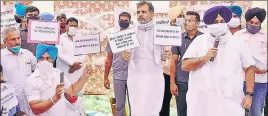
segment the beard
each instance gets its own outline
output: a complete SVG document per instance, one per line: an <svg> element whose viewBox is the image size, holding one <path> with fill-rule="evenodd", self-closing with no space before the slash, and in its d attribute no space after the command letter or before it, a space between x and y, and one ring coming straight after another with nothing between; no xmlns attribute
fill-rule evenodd
<svg viewBox="0 0 268 116"><path fill-rule="evenodd" d="M139 23L144 24L145 24L151 21L153 19L151 18L146 18L148 19L140 17L139 16L138 21Z"/></svg>

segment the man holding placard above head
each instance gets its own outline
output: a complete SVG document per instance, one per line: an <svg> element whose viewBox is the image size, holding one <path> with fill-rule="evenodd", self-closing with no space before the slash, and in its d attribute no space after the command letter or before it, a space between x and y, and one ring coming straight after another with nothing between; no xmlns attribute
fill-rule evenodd
<svg viewBox="0 0 268 116"><path fill-rule="evenodd" d="M28 115L30 115L30 110L28 106L27 100L23 89L25 85L25 83L27 79L32 73L35 69L36 65L36 61L34 56L33 53L26 49L21 49L21 44L20 31L13 27L10 28L6 28L3 32L3 40L6 46L6 48L5 49L1 49L1 64L3 67L3 77L6 82L6 84L12 85L15 89L16 96L18 100L21 109Z"/></svg>
<svg viewBox="0 0 268 116"><path fill-rule="evenodd" d="M229 28L232 34L233 34L238 31L241 30L242 26L241 28L241 20L242 8L240 6L236 6L237 5L233 6L229 6L229 7L232 11L232 17L230 21L228 23Z"/></svg>
<svg viewBox="0 0 268 116"><path fill-rule="evenodd" d="M200 23L200 16L197 12L191 11L189 11L186 13L184 26L186 31L187 32L182 33L182 42L181 46L173 46L172 49L172 57L170 71L171 75L170 82L170 90L172 94L176 97L177 110L178 116L187 116L187 112L186 95L188 88L189 72L187 71L182 71L181 67L182 63L182 60L181 60L184 54L189 46L196 37L203 34L202 32L198 31L198 27Z"/></svg>
<svg viewBox="0 0 268 116"><path fill-rule="evenodd" d="M81 75L83 71L83 64L85 63L87 56L85 55L75 55L75 51L74 40L73 41L74 36L78 36L78 20L75 18L72 17L67 20L67 32L61 35L59 44L55 46L59 49L59 54L56 63L56 67L65 73L66 77L73 83L77 81Z"/></svg>
<svg viewBox="0 0 268 116"><path fill-rule="evenodd" d="M264 21L266 16L266 12L265 9L257 8L251 8L253 9L248 9L248 10L245 15L246 23L246 29L244 29L235 33L234 35L244 40L244 41L248 46L251 50L247 52L251 52L253 56L256 63L255 66L255 76L256 76L255 80L255 84L253 100L252 104L251 109L252 116L260 116L262 113L266 94L267 90L267 32L262 29L261 26L262 22ZM245 87L247 86L246 84Z"/></svg>
<svg viewBox="0 0 268 116"><path fill-rule="evenodd" d="M152 3L143 1L137 4L137 19L139 24L137 26L137 37L140 43L140 46L123 52L123 59L129 60L128 73L128 77L127 84L129 92L129 97L131 109L131 114L134 116L158 116L161 109L162 104L164 95L164 78L163 73L162 60L163 46L159 45L154 45L154 23L153 19L154 13L154 8Z"/></svg>
<svg viewBox="0 0 268 116"><path fill-rule="evenodd" d="M58 49L55 46L42 44L37 45L36 53L37 67L33 74L27 79L26 86L24 87L28 102L33 114L40 116L60 116L58 115L65 116L84 116L84 114L80 107L76 107L76 105L72 106L77 101L72 99L72 97L77 95L83 87L86 82L87 82L88 78L92 73L92 68L90 67L83 71L83 76L76 81L72 84L66 77L63 72L58 69L52 67L58 53ZM70 106L71 103L71 107Z"/></svg>
<svg viewBox="0 0 268 116"><path fill-rule="evenodd" d="M25 18L27 21L26 26L21 25L19 28L20 32L21 42L21 47L30 51L35 55L36 46L39 44L31 43L27 43L27 41L28 31L31 31L29 30L28 29L29 20L38 20L40 19L39 14L40 12L38 8L34 6L30 6L26 8L25 13Z"/></svg>
<svg viewBox="0 0 268 116"><path fill-rule="evenodd" d="M189 46L182 59L182 71L190 71L189 77L187 97L186 96L187 104L187 116L245 116L245 110L250 108L252 101L252 97L254 94L254 82L255 78L253 65L255 64L254 60L248 49L240 38L237 38L232 35L227 24L232 19L232 12L227 6L215 6L206 11L203 18L208 27L208 32L197 37ZM244 96L243 89L243 83L245 79L247 87L246 90L247 94Z"/></svg>
<svg viewBox="0 0 268 116"><path fill-rule="evenodd" d="M125 109L126 97L127 86L128 68L128 61L123 59L121 54L123 54L121 52L113 54L109 43L108 42L105 51L108 52L107 59L106 58L104 77L104 85L106 89L110 89L110 82L108 78L111 67L113 67L113 79L114 91L116 102L116 115L119 116L125 116L125 112L124 114ZM119 15L119 19L118 22L120 27L120 31L122 31L126 29L128 29L129 26L131 21L131 15L127 12L123 12Z"/></svg>

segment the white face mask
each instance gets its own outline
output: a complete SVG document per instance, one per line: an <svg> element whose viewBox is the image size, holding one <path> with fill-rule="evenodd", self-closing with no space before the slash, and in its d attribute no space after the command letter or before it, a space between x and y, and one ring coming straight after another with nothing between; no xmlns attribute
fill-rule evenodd
<svg viewBox="0 0 268 116"><path fill-rule="evenodd" d="M53 64L51 62L45 61L41 61L37 63L37 67L40 73L40 75L45 76L45 77L53 75L52 70L53 72Z"/></svg>
<svg viewBox="0 0 268 116"><path fill-rule="evenodd" d="M233 18L228 22L228 26L231 28L235 28L239 26L240 26L240 19L238 18Z"/></svg>
<svg viewBox="0 0 268 116"><path fill-rule="evenodd" d="M184 18L176 18L176 25L178 26L182 26L184 24L185 20Z"/></svg>
<svg viewBox="0 0 268 116"><path fill-rule="evenodd" d="M77 34L78 29L75 27L69 27L68 32L69 35L74 36Z"/></svg>
<svg viewBox="0 0 268 116"><path fill-rule="evenodd" d="M210 32L213 36L220 36L228 32L228 25L225 23L217 23L219 24L215 24L207 25L207 26Z"/></svg>

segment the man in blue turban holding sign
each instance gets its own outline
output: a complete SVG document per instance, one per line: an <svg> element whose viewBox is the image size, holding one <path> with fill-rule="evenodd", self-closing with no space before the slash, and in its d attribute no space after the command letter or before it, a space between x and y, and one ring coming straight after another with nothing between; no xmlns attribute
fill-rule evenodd
<svg viewBox="0 0 268 116"><path fill-rule="evenodd" d="M216 6L206 11L204 15L204 21L208 26L208 32L202 35L197 36L195 40L191 43L187 50L182 59L182 71L190 71L189 78L188 87L188 91L186 99L187 101L187 116L245 116L245 109L249 109L251 105L254 87L254 81L255 77L254 72L254 60L249 52L248 48L244 44L241 39L237 38L230 33L227 23L231 20L232 16L232 11L228 7L224 6ZM247 87L246 90L247 94L245 96L243 93L243 83L245 79Z"/></svg>
<svg viewBox="0 0 268 116"><path fill-rule="evenodd" d="M79 80L72 84L68 80L66 77L62 78L60 69L53 68L53 64L58 54L58 49L54 46L42 44L39 44L36 49L36 58L38 62L37 67L33 74L27 79L25 88L25 93L30 107L33 114L40 116L59 116L59 114L63 116L80 116L80 115L84 116L84 113L81 113L81 108L74 108L79 111L70 110L67 106L66 100L72 104L76 101L71 98L77 95L84 85L88 78L92 73L91 67L83 71L83 76L79 78Z"/></svg>

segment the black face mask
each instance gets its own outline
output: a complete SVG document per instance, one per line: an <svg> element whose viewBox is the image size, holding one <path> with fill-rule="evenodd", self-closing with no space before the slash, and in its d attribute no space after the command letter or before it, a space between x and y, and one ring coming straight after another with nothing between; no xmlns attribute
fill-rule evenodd
<svg viewBox="0 0 268 116"><path fill-rule="evenodd" d="M29 23L29 20L39 20L39 17L33 16L29 17L27 17L27 23Z"/></svg>
<svg viewBox="0 0 268 116"><path fill-rule="evenodd" d="M125 29L129 27L130 23L127 21L120 21L119 24L120 27Z"/></svg>
<svg viewBox="0 0 268 116"><path fill-rule="evenodd" d="M17 23L21 23L22 22L21 18L17 15L14 15L14 18Z"/></svg>

